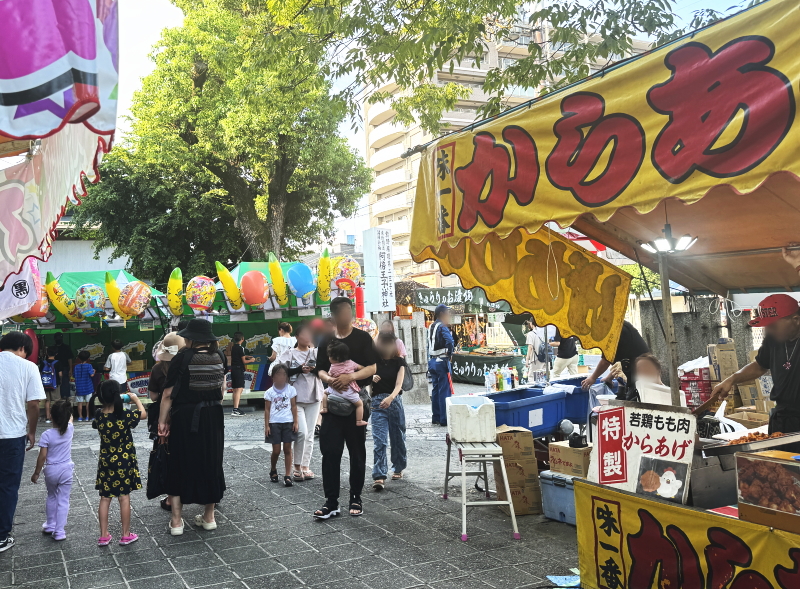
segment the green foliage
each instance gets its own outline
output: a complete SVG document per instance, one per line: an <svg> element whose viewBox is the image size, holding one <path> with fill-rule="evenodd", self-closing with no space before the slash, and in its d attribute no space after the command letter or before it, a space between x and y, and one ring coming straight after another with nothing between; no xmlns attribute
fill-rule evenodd
<svg viewBox="0 0 800 589"><path fill-rule="evenodd" d="M89 194L73 212L74 236L95 240L95 253L107 247L112 249L111 258L130 257L129 270L138 277L164 282L173 268L179 266L187 277L202 274L215 274L214 260L231 264L239 259L244 248L232 228L235 217L230 200L211 175L202 173L190 175L180 170L168 170L161 166L139 162L138 158L124 148L116 147L104 160L102 167L102 181L88 187Z"/></svg>
<svg viewBox="0 0 800 589"><path fill-rule="evenodd" d="M649 290L658 290L661 288L660 275L646 267L637 264L619 265L620 269L628 273L632 276L630 291L638 297L648 295Z"/></svg>

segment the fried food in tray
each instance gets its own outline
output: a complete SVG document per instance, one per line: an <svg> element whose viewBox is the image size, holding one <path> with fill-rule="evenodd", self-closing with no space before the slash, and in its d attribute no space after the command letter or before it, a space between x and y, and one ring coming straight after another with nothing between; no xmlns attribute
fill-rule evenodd
<svg viewBox="0 0 800 589"><path fill-rule="evenodd" d="M740 498L752 504L793 514L800 512L800 487L797 479L788 468L781 464L775 462L763 460L750 460L738 462L738 481Z"/></svg>
<svg viewBox="0 0 800 589"><path fill-rule="evenodd" d="M736 439L730 441L727 445L737 445L751 443L753 442L782 437L784 434L780 432L776 432L770 435L759 432L751 432L751 433Z"/></svg>

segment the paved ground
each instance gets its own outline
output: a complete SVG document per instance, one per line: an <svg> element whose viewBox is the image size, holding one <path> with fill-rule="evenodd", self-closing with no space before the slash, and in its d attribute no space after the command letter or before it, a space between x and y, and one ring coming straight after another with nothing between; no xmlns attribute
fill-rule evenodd
<svg viewBox="0 0 800 589"><path fill-rule="evenodd" d="M40 533L46 492L43 484L33 485L28 481L35 461L35 451L28 454L14 532L19 545L0 556L0 587L21 586L33 589L86 589L105 587L120 589L160 589L210 587L218 589L253 589L305 587L370 588L499 588L551 586L544 575L568 575L578 562L574 528L536 516L518 517L523 540L512 541L509 518L493 507L473 508L468 517L470 541L461 543L458 496L446 501L440 499L445 449L443 428L431 426L428 407L407 405L409 466L406 480L389 483L384 493L364 492L365 514L362 518L341 517L325 523L312 521L310 513L324 502L320 478L287 488L268 482L268 452L263 443L263 413L257 412L238 418L226 416L225 471L229 489L218 511L219 529L211 532L189 530L181 537L170 537L166 532L168 516L141 491L133 494L133 529L142 539L132 546L97 548L97 493L93 489L98 447L96 434L88 424L76 424L75 450L76 475L66 541L57 543ZM143 428L135 434L141 460L146 463L146 433ZM111 507L112 535L119 538L118 509ZM201 510L195 505L186 509L187 523ZM312 468L320 472L317 451Z"/></svg>

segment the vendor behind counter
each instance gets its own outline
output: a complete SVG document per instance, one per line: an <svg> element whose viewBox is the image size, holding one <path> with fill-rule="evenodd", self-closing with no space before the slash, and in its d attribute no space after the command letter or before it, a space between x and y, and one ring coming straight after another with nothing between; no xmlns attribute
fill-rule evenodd
<svg viewBox="0 0 800 589"><path fill-rule="evenodd" d="M752 381L771 371L773 385L769 398L776 403L769 420L769 433L779 432L786 433L800 432L800 348L800 306L794 297L783 294L774 294L762 300L756 312L756 318L749 322L751 326L765 328L765 337L754 361L724 380L713 389L712 396L724 398L730 394L735 385ZM791 451L800 451L797 447Z"/></svg>

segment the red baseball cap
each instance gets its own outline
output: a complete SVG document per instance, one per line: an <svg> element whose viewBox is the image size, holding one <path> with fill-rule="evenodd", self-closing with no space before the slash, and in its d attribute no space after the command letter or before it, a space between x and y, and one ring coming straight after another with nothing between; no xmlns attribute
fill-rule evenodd
<svg viewBox="0 0 800 589"><path fill-rule="evenodd" d="M749 325L755 327L763 327L769 325L782 318L788 317L800 311L800 305L796 299L786 294L775 294L769 296L762 300L758 307L754 310L755 314L755 318L749 322Z"/></svg>

